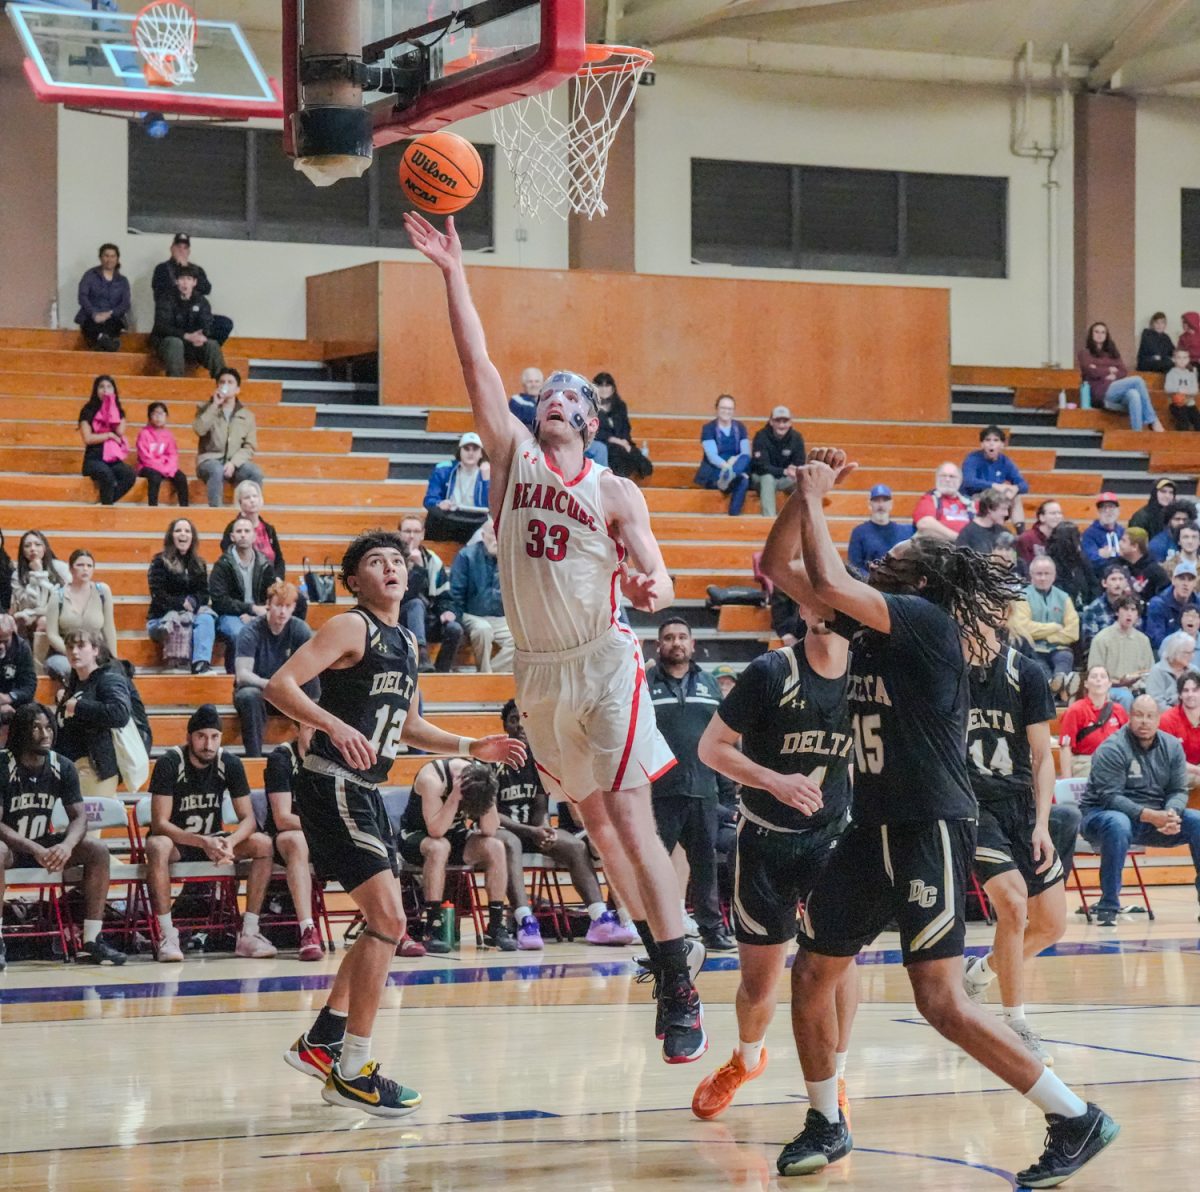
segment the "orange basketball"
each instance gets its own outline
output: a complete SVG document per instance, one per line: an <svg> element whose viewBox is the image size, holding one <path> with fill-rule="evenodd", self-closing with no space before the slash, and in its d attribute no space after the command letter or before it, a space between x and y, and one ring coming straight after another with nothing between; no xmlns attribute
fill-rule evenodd
<svg viewBox="0 0 1200 1192"><path fill-rule="evenodd" d="M447 214L459 211L475 198L483 182L483 163L475 147L468 140L449 132L439 131L416 138L404 151L399 168L399 181L405 196L413 205L428 213Z"/></svg>

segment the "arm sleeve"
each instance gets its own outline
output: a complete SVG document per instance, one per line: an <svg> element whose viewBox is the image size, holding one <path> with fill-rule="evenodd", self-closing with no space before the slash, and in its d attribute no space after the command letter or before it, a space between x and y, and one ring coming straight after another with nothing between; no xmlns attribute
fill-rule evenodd
<svg viewBox="0 0 1200 1192"><path fill-rule="evenodd" d="M1125 750L1120 743L1110 738L1093 755L1088 788L1096 803L1106 809L1120 811L1137 823L1142 809L1141 805L1124 794L1127 770Z"/></svg>
<svg viewBox="0 0 1200 1192"><path fill-rule="evenodd" d="M103 634L105 642L113 658L118 658L118 650L112 592L108 585L103 583L97 583L97 590L102 603L103 611Z"/></svg>
<svg viewBox="0 0 1200 1192"><path fill-rule="evenodd" d="M963 460L961 492L965 495L974 497L989 486L989 481L985 473L986 462L981 452L973 451Z"/></svg>
<svg viewBox="0 0 1200 1192"><path fill-rule="evenodd" d="M860 525L853 529L849 540L847 556L849 564L859 578L864 578L868 573L868 565L864 527Z"/></svg>
<svg viewBox="0 0 1200 1192"><path fill-rule="evenodd" d="M197 407L197 411L193 421L192 430L199 436L207 435L213 427L218 414L216 404L211 400Z"/></svg>
<svg viewBox="0 0 1200 1192"><path fill-rule="evenodd" d="M718 452L715 438L706 438L701 440L705 457L708 462L719 470L725 466L725 462Z"/></svg>
<svg viewBox="0 0 1200 1192"><path fill-rule="evenodd" d="M450 469L444 465L440 464L435 466L429 478L426 492L423 503L426 509L432 509L441 501L446 498Z"/></svg>
<svg viewBox="0 0 1200 1192"><path fill-rule="evenodd" d="M254 658L259 640L262 618L258 618L244 625L238 635L236 643L236 658Z"/></svg>
<svg viewBox="0 0 1200 1192"><path fill-rule="evenodd" d="M198 275L196 287L194 292L200 296L206 298L211 294L212 286L203 268L193 264L192 267Z"/></svg>
<svg viewBox="0 0 1200 1192"><path fill-rule="evenodd" d="M1155 354L1153 350L1152 331L1149 327L1141 331L1137 359L1137 366L1139 371L1146 371L1153 370Z"/></svg>
<svg viewBox="0 0 1200 1192"><path fill-rule="evenodd" d="M1155 597L1148 604L1146 610L1144 631L1150 642L1153 650L1157 651L1166 635L1166 616L1164 607L1159 598Z"/></svg>
<svg viewBox="0 0 1200 1192"><path fill-rule="evenodd" d="M164 298L156 302L154 324L152 334L156 337L178 336L183 333L177 325L175 314L175 304L168 299Z"/></svg>
<svg viewBox="0 0 1200 1192"><path fill-rule="evenodd" d="M131 719L132 707L128 686L123 679L111 672L107 672L102 675L96 690L96 698L85 696L79 698L74 716L90 726L110 729L121 728Z"/></svg>
<svg viewBox="0 0 1200 1192"><path fill-rule="evenodd" d="M229 458L229 462L236 468L248 463L255 456L257 445L257 431L256 420L250 411L244 408L238 415L243 427L243 436L240 444L235 452Z"/></svg>
<svg viewBox="0 0 1200 1192"><path fill-rule="evenodd" d="M165 297L169 297L174 287L170 275L169 262L162 262L153 270L151 286L156 303Z"/></svg>
<svg viewBox="0 0 1200 1192"><path fill-rule="evenodd" d="M455 614L457 620L462 621L468 585L468 560L461 551L455 558L451 568L448 606Z"/></svg>
<svg viewBox="0 0 1200 1192"><path fill-rule="evenodd" d="M91 283L92 272L89 268L82 276L79 282L77 296L80 309L89 319L94 318L95 310L91 298Z"/></svg>
<svg viewBox="0 0 1200 1192"><path fill-rule="evenodd" d="M37 686L37 674L31 650L27 644L14 636L13 647L19 644L25 648L16 651L15 665L16 673L9 692L14 704L26 703L34 699Z"/></svg>
<svg viewBox="0 0 1200 1192"><path fill-rule="evenodd" d="M59 630L60 601L64 598L62 589L58 588L50 597L45 609L46 627L46 635L48 643L54 653L65 654L65 645Z"/></svg>
<svg viewBox="0 0 1200 1192"><path fill-rule="evenodd" d="M1188 785L1186 759L1181 741L1173 737L1168 742L1168 746L1171 770L1166 796L1165 809L1172 810L1181 815L1188 805Z"/></svg>
<svg viewBox="0 0 1200 1192"><path fill-rule="evenodd" d="M173 434L168 434L166 438L166 450L164 455L163 466L166 475L173 476L179 469L179 456L178 445Z"/></svg>
<svg viewBox="0 0 1200 1192"><path fill-rule="evenodd" d="M769 707L770 691L770 679L767 663L771 656L767 654L755 660L746 668L729 694L718 707L717 714L725 725L737 733L742 733L762 719L764 708Z"/></svg>
<svg viewBox="0 0 1200 1192"><path fill-rule="evenodd" d="M131 304L131 290L129 282L124 276L119 276L117 280L121 283L118 286L119 296L113 307L112 313L115 318L120 318L130 310Z"/></svg>
<svg viewBox="0 0 1200 1192"><path fill-rule="evenodd" d="M200 298L197 304L198 308L197 315L200 329L206 337L211 335L212 331L212 310L206 298Z"/></svg>
<svg viewBox="0 0 1200 1192"><path fill-rule="evenodd" d="M1017 465L1013 462L1011 458L1006 455L1002 458L1004 458L1007 481L1015 485L1019 493L1026 494L1029 492L1029 486Z"/></svg>
<svg viewBox="0 0 1200 1192"><path fill-rule="evenodd" d="M1096 532L1096 528L1093 524L1087 528L1081 536L1081 546L1084 554L1093 565L1098 565L1101 561L1099 550L1104 541L1103 537Z"/></svg>

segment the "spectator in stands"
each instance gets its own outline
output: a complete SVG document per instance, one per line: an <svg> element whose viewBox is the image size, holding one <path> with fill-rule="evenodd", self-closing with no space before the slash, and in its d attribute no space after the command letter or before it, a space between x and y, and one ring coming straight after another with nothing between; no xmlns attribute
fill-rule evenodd
<svg viewBox="0 0 1200 1192"><path fill-rule="evenodd" d="M741 513L749 483L750 457L750 444L747 430L741 422L734 419L735 401L730 394L722 394L716 401L716 418L705 424L700 435L704 457L694 478L694 482L708 489L717 489L729 495L729 514L734 517Z"/></svg>
<svg viewBox="0 0 1200 1192"><path fill-rule="evenodd" d="M37 530L28 530L20 540L10 608L20 631L32 644L35 663L40 668L49 652L46 634L46 613L51 600L57 598L57 589L71 580L70 572L66 564L56 558L45 534Z"/></svg>
<svg viewBox="0 0 1200 1192"><path fill-rule="evenodd" d="M1150 539L1162 530L1165 522L1167 508L1176 501L1176 486L1174 481L1168 477L1160 477L1151 487L1147 503L1136 511L1129 520L1129 527L1144 529Z"/></svg>
<svg viewBox="0 0 1200 1192"><path fill-rule="evenodd" d="M1137 358L1137 371L1142 372L1151 372L1164 373L1168 372L1175 349L1167 330L1167 315L1160 311L1153 314L1148 327L1142 329Z"/></svg>
<svg viewBox="0 0 1200 1192"><path fill-rule="evenodd" d="M1181 317L1182 329L1175 346L1188 351L1191 362L1200 361L1200 313L1193 311L1183 313Z"/></svg>
<svg viewBox="0 0 1200 1192"><path fill-rule="evenodd" d="M1010 499L997 488L985 488L977 497L977 511L975 517L964 526L956 540L957 545L985 555L991 554L998 536L1007 532L1005 525L1009 518L1011 505Z"/></svg>
<svg viewBox="0 0 1200 1192"><path fill-rule="evenodd" d="M1190 670L1178 678L1178 702L1161 715L1159 729L1179 739L1184 751L1189 792L1200 786L1200 673Z"/></svg>
<svg viewBox="0 0 1200 1192"><path fill-rule="evenodd" d="M848 550L848 559L852 570L861 578L866 579L871 564L884 556L899 542L908 540L914 533L913 525L894 522L890 519L893 503L893 492L887 485L877 484L871 488L868 497L870 515L868 520L855 526L851 532Z"/></svg>
<svg viewBox="0 0 1200 1192"><path fill-rule="evenodd" d="M287 580L286 564L278 535L274 527L261 516L264 500L262 488L258 481L247 479L237 484L234 490L234 499L240 510L239 516L249 519L255 526L254 546L270 561L275 580ZM298 594L295 615L299 620L306 620L308 604L304 591L298 589ZM232 519L224 529L221 542L221 552L227 552L232 544Z"/></svg>
<svg viewBox="0 0 1200 1192"><path fill-rule="evenodd" d="M1081 627L1081 645L1086 650L1090 649L1093 640L1100 631L1115 623L1121 601L1132 593L1129 574L1121 563L1113 562L1106 567L1102 577L1100 594L1082 610L1080 619ZM1134 621L1135 626L1140 620L1140 616Z"/></svg>
<svg viewBox="0 0 1200 1192"><path fill-rule="evenodd" d="M1200 412L1196 405L1197 395L1200 391L1200 385L1189 354L1186 349L1176 348L1171 359L1173 365L1164 378L1163 388L1170 401L1168 408L1173 426L1178 430L1200 430Z"/></svg>
<svg viewBox="0 0 1200 1192"><path fill-rule="evenodd" d="M1131 527L1122 534L1118 544L1120 559L1129 574L1133 594L1145 602L1170 585L1170 576L1161 564L1149 554L1146 532L1139 528Z"/></svg>
<svg viewBox="0 0 1200 1192"><path fill-rule="evenodd" d="M1159 420L1150 399L1144 380L1136 375L1130 376L1105 323L1097 321L1089 327L1084 344L1077 357L1082 382L1090 385L1093 403L1111 411L1127 411L1132 429L1136 431L1148 426L1155 431L1161 432L1165 429Z"/></svg>
<svg viewBox="0 0 1200 1192"><path fill-rule="evenodd" d="M253 460L257 449L257 429L254 414L240 402L241 375L237 370L222 365L216 376L216 391L210 400L198 407L192 429L198 435L197 477L206 484L209 507L222 505L224 483L229 482L236 486L247 480L255 480L261 490L264 477L262 470Z"/></svg>
<svg viewBox="0 0 1200 1192"><path fill-rule="evenodd" d="M0 612L0 747L3 747L9 728L17 709L32 702L36 693L37 677L30 646L19 636L15 619L8 612Z"/></svg>
<svg viewBox="0 0 1200 1192"><path fill-rule="evenodd" d="M1178 703L1179 696L1178 681L1185 674L1191 670L1196 648L1196 640L1183 633L1171 635L1164 658L1154 663L1145 681L1145 693L1153 698L1159 710L1164 710Z"/></svg>
<svg viewBox="0 0 1200 1192"><path fill-rule="evenodd" d="M1156 651L1167 636L1179 629L1181 612L1187 607L1200 608L1200 598L1196 595L1197 569L1192 563L1180 562L1173 569L1171 587L1159 593L1147 603L1144 629Z"/></svg>
<svg viewBox="0 0 1200 1192"><path fill-rule="evenodd" d="M1165 638L1158 651L1158 656L1160 660L1166 657L1167 650L1177 639L1190 638L1200 649L1200 609L1189 607L1183 610L1180 616L1180 628Z"/></svg>
<svg viewBox="0 0 1200 1192"><path fill-rule="evenodd" d="M1072 648L1079 639L1079 618L1071 599L1065 591L1055 585L1056 569L1053 560L1042 555L1030 564L1030 584L1025 588L1023 599L1014 603L1011 620L1013 632L1032 641L1037 659L1048 676L1051 692L1064 698L1074 697L1079 687L1079 677L1074 671L1074 657Z"/></svg>
<svg viewBox="0 0 1200 1192"><path fill-rule="evenodd" d="M1016 550L1022 562L1027 565L1037 556L1046 552L1051 534L1063 520L1063 512L1059 501L1051 499L1042 502L1037 508L1034 525L1028 528L1016 538Z"/></svg>
<svg viewBox="0 0 1200 1192"><path fill-rule="evenodd" d="M198 535L192 522L186 518L178 518L170 523L164 536L163 549L151 562L148 575L148 586L151 599L147 622L147 633L150 639L164 645L164 666L190 665L192 674L204 674L210 669L216 630L216 615L210 603L207 565L198 552ZM180 640L177 653L170 648L174 638Z"/></svg>
<svg viewBox="0 0 1200 1192"><path fill-rule="evenodd" d="M413 632L419 647L419 670L446 673L451 671L462 640L463 628L451 607L449 575L439 556L423 543L424 522L417 514L403 516L399 525L399 533L406 550L407 586L400 610L400 622ZM440 643L436 665L431 662L428 650L428 641Z"/></svg>
<svg viewBox="0 0 1200 1192"><path fill-rule="evenodd" d="M1060 718L1060 777L1087 777L1090 770L1092 757L1099 745L1128 722L1129 716L1119 702L1110 697L1111 683L1107 670L1103 666L1089 667L1085 682L1083 696L1069 705Z"/></svg>
<svg viewBox="0 0 1200 1192"><path fill-rule="evenodd" d="M915 532L954 541L972 518L974 512L972 502L961 493L962 475L957 465L950 460L940 465L935 475L935 487L920 498L913 512L913 523Z"/></svg>
<svg viewBox="0 0 1200 1192"><path fill-rule="evenodd" d="M544 383L542 371L532 365L523 370L521 378L521 390L509 398L509 409L531 432L536 416L537 402Z"/></svg>
<svg viewBox="0 0 1200 1192"><path fill-rule="evenodd" d="M648 457L636 445L627 406L619 394L615 380L609 372L600 372L592 379L597 398L599 425L595 440L605 444L608 452L608 466L619 476L636 480L646 480L653 474L653 466Z"/></svg>
<svg viewBox="0 0 1200 1192"><path fill-rule="evenodd" d="M981 447L967 456L963 462L961 491L965 496L976 497L989 487L995 489L1008 498L1012 520L1022 529L1026 521L1020 496L1028 492L1028 485L1017 466L1003 451L1008 437L1003 429L993 424L981 430L979 437Z"/></svg>
<svg viewBox="0 0 1200 1192"><path fill-rule="evenodd" d="M1081 536L1075 522L1063 521L1051 534L1045 554L1055 562L1058 586L1070 595L1078 611L1094 600L1099 590L1097 576L1083 555Z"/></svg>
<svg viewBox="0 0 1200 1192"><path fill-rule="evenodd" d="M6 869L34 867L65 875L67 868L82 868L81 887L83 906L82 942L76 962L121 966L127 957L100 938L109 886L110 854L101 840L88 837L88 820L76 769L70 760L54 751L54 719L50 709L34 703L25 705L13 719L8 754L0 760L0 906L3 902ZM61 805L69 821L64 833L51 826L56 803ZM0 972L6 967L4 941L0 934Z"/></svg>
<svg viewBox="0 0 1200 1192"><path fill-rule="evenodd" d="M776 491L791 493L796 485L796 469L807 463L803 436L793 428L790 410L784 405L778 405L771 410L770 420L755 435L751 448L751 482L759 492L762 515L774 518L777 514Z"/></svg>
<svg viewBox="0 0 1200 1192"><path fill-rule="evenodd" d="M186 744L167 749L156 763L150 779L151 825L145 843L147 878L152 909L159 923L158 961L167 963L183 961L178 931L172 922L170 865L181 862L207 862L219 866L231 866L238 861L249 861L244 913L234 952L237 957L259 959L275 957L276 949L259 931L259 918L273 867L272 839L258 829L242 759L222 747L221 719L215 705L202 703L188 719ZM226 795L231 799L238 825L230 835L223 828L223 806Z"/></svg>
<svg viewBox="0 0 1200 1192"><path fill-rule="evenodd" d="M267 591L275 580L271 565L264 555L254 547L254 527L250 519L240 516L234 520L231 535L232 545L213 566L209 582L212 606L217 618L216 632L225 644L226 671L233 674L237 640L243 627L256 617L266 614Z"/></svg>
<svg viewBox="0 0 1200 1192"><path fill-rule="evenodd" d="M266 592L266 612L245 624L237 638L236 650L234 703L240 719L242 739L246 757L261 757L267 717L282 715L265 698L263 693L268 681L296 650L314 635L308 625L294 616L298 594L297 588L287 581L275 580ZM304 693L314 700L319 697L319 680L314 679L303 687Z"/></svg>
<svg viewBox="0 0 1200 1192"><path fill-rule="evenodd" d="M730 664L722 663L713 668L710 673L717 684L723 700L729 693L735 687L738 679L738 673Z"/></svg>
<svg viewBox="0 0 1200 1192"><path fill-rule="evenodd" d="M108 665L112 660L101 634L93 630L77 630L66 634L65 644L72 673L57 693L58 750L75 763L84 797L115 795L120 776L112 730L121 728L131 720L133 706L129 683L121 667Z"/></svg>
<svg viewBox="0 0 1200 1192"><path fill-rule="evenodd" d="M490 482L490 464L484 458L482 441L474 431L462 433L453 460L437 464L430 475L423 503L428 512L425 528L426 536L435 541L468 542L487 520Z"/></svg>
<svg viewBox="0 0 1200 1192"><path fill-rule="evenodd" d="M59 588L47 607L46 616L46 633L49 652L44 664L47 673L58 682L65 682L71 670L66 657L65 637L72 631L82 629L100 632L111 658L118 656L112 592L109 584L94 580L95 562L92 553L82 548L74 551L69 558L70 581Z"/></svg>
<svg viewBox="0 0 1200 1192"><path fill-rule="evenodd" d="M515 770L503 765L494 765L498 782L497 805L500 827L518 840L527 852L547 857L570 873L572 885L584 903L590 921L585 941L591 944L621 946L638 942L638 936L631 926L624 925L603 899L587 843L583 839L549 823L549 799L542 783L532 754L528 752L523 768ZM506 734L528 745L516 701L510 698L504 705L501 718Z"/></svg>
<svg viewBox="0 0 1200 1192"><path fill-rule="evenodd" d="M479 672L510 671L515 650L513 638L505 618L498 577L496 533L491 522L487 520L482 527L478 539L462 549L455 559L451 569L449 607L467 632Z"/></svg>
<svg viewBox="0 0 1200 1192"><path fill-rule="evenodd" d="M149 404L147 411L147 425L139 432L136 442L138 475L147 479L148 506L157 507L160 488L164 478L174 486L178 507L189 507L188 477L179 466L178 445L172 431L167 427L168 407L160 400Z"/></svg>
<svg viewBox="0 0 1200 1192"><path fill-rule="evenodd" d="M131 306L131 291L129 283L120 270L119 248L114 244L105 242L99 249L99 264L84 273L78 287L79 308L74 320L79 326L89 349L116 352L121 348L120 336L125 329Z"/></svg>
<svg viewBox="0 0 1200 1192"><path fill-rule="evenodd" d="M173 240L169 258L155 267L151 283L153 295L156 303L163 298L171 298L179 276L190 269L196 278L195 292L200 298L208 299L213 289L204 269L190 261L190 236L186 233L177 233ZM229 317L213 314L212 319L212 337L222 346L232 333L233 321Z"/></svg>
<svg viewBox="0 0 1200 1192"><path fill-rule="evenodd" d="M112 376L102 375L95 378L90 397L78 414L78 430L85 449L82 464L82 474L91 478L96 485L101 505L112 505L132 489L136 473L124 462L130 448L125 438L126 421Z"/></svg>
<svg viewBox="0 0 1200 1192"><path fill-rule="evenodd" d="M184 377L188 363L204 367L215 380L226 365L221 347L215 336L213 315L207 299L196 294L196 275L189 266L179 270L173 294L167 293L156 299L155 318L151 341L169 377Z"/></svg>
<svg viewBox="0 0 1200 1192"><path fill-rule="evenodd" d="M1163 562L1178 549L1179 534L1183 527L1192 523L1195 511L1194 506L1186 500L1176 500L1165 512L1164 526L1159 533L1150 539L1148 545L1149 554L1159 562Z"/></svg>
<svg viewBox="0 0 1200 1192"><path fill-rule="evenodd" d="M1200 528L1194 522L1188 522L1179 529L1177 542L1175 546L1168 554L1164 562L1166 567L1170 568L1176 563L1182 561L1190 562L1200 568Z"/></svg>
<svg viewBox="0 0 1200 1192"><path fill-rule="evenodd" d="M14 565L5 548L5 538L2 530L0 530L0 612L8 612L12 602L12 588L14 569Z"/></svg>
<svg viewBox="0 0 1200 1192"><path fill-rule="evenodd" d="M1136 627L1139 619L1139 602L1131 595L1124 595L1117 603L1116 620L1098 632L1092 640L1088 654L1088 670L1101 665L1106 671L1111 683L1110 696L1128 711L1132 705L1136 687L1144 681L1155 664L1154 652L1148 637Z"/></svg>
<svg viewBox="0 0 1200 1192"><path fill-rule="evenodd" d="M678 617L669 617L659 624L657 661L647 671L646 678L658 725L678 763L652 782L652 804L659 833L669 854L681 844L690 868L693 911L704 945L711 951L732 951L737 947L724 922L719 904L715 851L718 829L718 775L699 759L699 740L722 699L715 680L695 663L695 645L689 625Z"/></svg>
<svg viewBox="0 0 1200 1192"><path fill-rule="evenodd" d="M498 785L494 769L488 764L462 758L441 758L428 762L418 771L400 825L399 852L404 861L422 869L423 907L422 936L427 953L442 954L451 951L451 943L443 937L444 921L442 911L447 867L467 865L483 868L488 898L488 922L483 943L503 951L516 951L517 943L504 920L504 899L508 881L507 851L497 835L500 820L496 804Z"/></svg>
<svg viewBox="0 0 1200 1192"><path fill-rule="evenodd" d="M995 559L1009 570L1023 582L1028 582L1028 569L1019 557L1016 548L1016 536L1006 531L997 535L992 546L991 557Z"/></svg>
<svg viewBox="0 0 1200 1192"><path fill-rule="evenodd" d="M1187 808L1188 781L1185 755L1180 739L1159 729L1160 713L1153 700L1144 695L1135 701L1129 725L1107 740L1095 753L1087 787L1081 800L1082 834L1100 854L1101 897L1095 908L1098 926L1116 926L1124 863L1131 844L1171 848L1188 844L1196 871L1197 889L1200 893L1200 812Z"/></svg>
<svg viewBox="0 0 1200 1192"><path fill-rule="evenodd" d="M1085 556L1098 573L1102 571L1107 562L1118 557L1120 540L1124 530L1119 521L1120 511L1119 500L1115 493L1104 491L1096 499L1097 517L1082 535L1081 544Z"/></svg>

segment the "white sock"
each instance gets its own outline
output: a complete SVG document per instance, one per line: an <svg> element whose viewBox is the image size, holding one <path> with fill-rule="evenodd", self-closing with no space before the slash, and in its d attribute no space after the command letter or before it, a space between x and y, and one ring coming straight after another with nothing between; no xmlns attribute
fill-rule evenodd
<svg viewBox="0 0 1200 1192"><path fill-rule="evenodd" d="M633 922L632 917L624 907L619 907L617 911L618 918L622 925L627 928L631 927Z"/></svg>
<svg viewBox="0 0 1200 1192"><path fill-rule="evenodd" d="M848 1052L837 1052L835 1056L836 1066L836 1077L839 1079L844 1079L848 1057Z"/></svg>
<svg viewBox="0 0 1200 1192"><path fill-rule="evenodd" d="M301 933L315 926L314 920L311 918L307 918L299 922L299 929Z"/></svg>
<svg viewBox="0 0 1200 1192"><path fill-rule="evenodd" d="M327 1005L325 1008L332 1017L343 1019L348 1018L348 1011L343 1011L337 1010Z"/></svg>
<svg viewBox="0 0 1200 1192"><path fill-rule="evenodd" d="M1087 1111L1087 1104L1058 1078L1050 1068L1044 1068L1041 1075L1025 1096L1047 1114L1053 1113L1069 1118L1079 1117Z"/></svg>
<svg viewBox="0 0 1200 1192"><path fill-rule="evenodd" d="M605 903L598 901L587 906L587 913L591 921L595 921L601 918L608 909Z"/></svg>
<svg viewBox="0 0 1200 1192"><path fill-rule="evenodd" d="M514 909L514 918L518 926L527 918L531 915L531 909L527 906L521 906Z"/></svg>
<svg viewBox="0 0 1200 1192"><path fill-rule="evenodd" d="M169 912L163 915L158 915L157 918L161 931L165 935L171 934L174 930L171 913Z"/></svg>
<svg viewBox="0 0 1200 1192"><path fill-rule="evenodd" d="M824 1080L815 1082L804 1081L812 1108L818 1111L832 1124L837 1124L841 1118L838 1104L837 1075Z"/></svg>
<svg viewBox="0 0 1200 1192"><path fill-rule="evenodd" d="M364 1065L368 1063L371 1058L371 1038L353 1035L348 1032L344 1035L342 1052L340 1062L340 1069L344 1078L352 1079L358 1075Z"/></svg>
<svg viewBox="0 0 1200 1192"><path fill-rule="evenodd" d="M755 1042L747 1042L743 1040L739 1040L738 1052L747 1071L753 1071L760 1061L765 1040L761 1039Z"/></svg>
<svg viewBox="0 0 1200 1192"><path fill-rule="evenodd" d="M83 939L85 944L93 942L97 940L100 934L102 924L102 920L91 920L85 919L83 922Z"/></svg>
<svg viewBox="0 0 1200 1192"><path fill-rule="evenodd" d="M971 974L972 980L978 983L982 983L989 984L996 979L997 973L989 966L989 956L984 956L977 961L971 968Z"/></svg>
<svg viewBox="0 0 1200 1192"><path fill-rule="evenodd" d="M1002 1015L1005 1021L1012 1024L1025 1021L1025 1008L1023 1004L1015 1006L1002 1006Z"/></svg>
<svg viewBox="0 0 1200 1192"><path fill-rule="evenodd" d="M258 934L259 928L259 914L248 912L244 912L242 930L244 935L251 936Z"/></svg>

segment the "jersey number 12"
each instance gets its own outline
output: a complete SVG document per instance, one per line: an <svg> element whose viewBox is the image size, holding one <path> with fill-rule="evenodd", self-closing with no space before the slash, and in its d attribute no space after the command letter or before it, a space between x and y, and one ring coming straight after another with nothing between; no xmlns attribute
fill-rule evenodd
<svg viewBox="0 0 1200 1192"><path fill-rule="evenodd" d="M398 753L401 735L407 715L407 709L385 705L378 710L374 729L371 739L371 745L378 756L394 759Z"/></svg>

